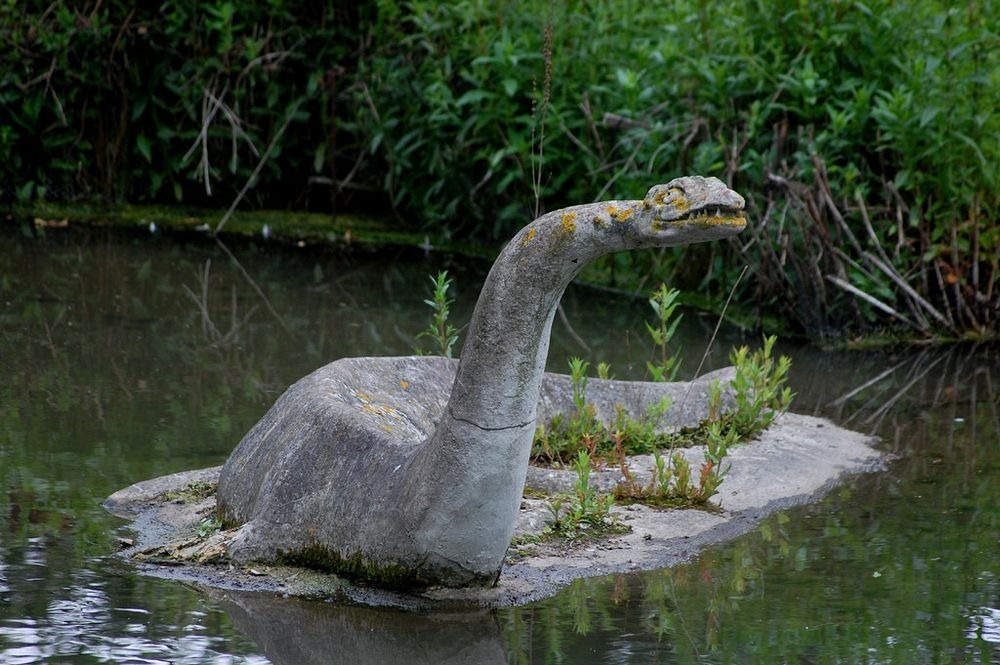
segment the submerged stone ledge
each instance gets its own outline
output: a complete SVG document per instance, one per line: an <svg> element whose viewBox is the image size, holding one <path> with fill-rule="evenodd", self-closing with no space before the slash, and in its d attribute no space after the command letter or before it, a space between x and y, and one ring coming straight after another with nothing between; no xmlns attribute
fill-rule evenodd
<svg viewBox="0 0 1000 665"><path fill-rule="evenodd" d="M185 581L202 587L261 591L305 597L329 598L372 605L410 608L489 607L516 606L551 596L575 579L624 572L665 568L690 559L705 547L731 539L749 531L769 515L786 508L815 501L849 475L880 470L885 464L871 437L842 428L825 419L790 413L783 415L755 441L733 447L727 459L732 466L713 501L720 508L716 511L659 509L636 504L612 508L631 532L579 543L554 539L510 549L496 587L434 588L412 593L396 592L353 583L336 576L301 567L265 564L236 564L228 558L226 546L236 530L199 534L199 526L215 514L215 497L203 489L217 481L221 467L177 473L137 483L110 496L103 504L110 512L127 520L134 537L120 553L144 574ZM520 537L542 533L548 513L543 499L523 499L515 533ZM526 488L547 493L569 488L573 471L531 467ZM647 480L653 464L651 456L630 457L629 466L639 482ZM617 482L618 470L595 471L594 481L606 488ZM703 448L695 447L681 451L693 461L702 460Z"/></svg>

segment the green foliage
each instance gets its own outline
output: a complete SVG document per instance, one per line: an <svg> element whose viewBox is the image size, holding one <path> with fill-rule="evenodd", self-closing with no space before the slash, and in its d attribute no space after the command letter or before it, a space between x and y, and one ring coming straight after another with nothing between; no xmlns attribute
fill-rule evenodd
<svg viewBox="0 0 1000 665"><path fill-rule="evenodd" d="M972 331L997 322L1000 233L993 222L1000 211L996 166L1000 161L1000 118L990 104L1000 95L1000 51L989 2L958 6L940 1L840 3L686 1L669 5L604 0L584 3L379 1L356 121L395 204L450 233L473 230L501 240L523 224L534 209L536 190L546 209L592 199L638 196L653 182L689 172L720 176L747 196L757 235L739 262L724 244L609 257L587 273L593 278L635 288L650 273L712 298L732 283L743 262L750 261L759 278L753 298L783 313L790 325L818 336L873 325L882 314L845 291L829 288L825 275L844 276L854 285L905 312L911 299L887 274L866 264L862 252L885 247L899 276L944 314L929 322Z"/></svg>
<svg viewBox="0 0 1000 665"><path fill-rule="evenodd" d="M622 407L616 407L613 420L606 425L597 418L595 408L586 399L589 363L573 356L569 361L574 409L567 417L559 414L552 418L548 426L539 425L533 447L533 458L539 461L559 461L567 463L583 449L591 455L607 457L650 453L663 444L664 435L657 432L662 416L671 405L667 398L649 407L644 418L634 419ZM662 284L651 296L649 303L656 317L655 325L646 323L659 362L647 362L647 370L655 381L669 381L675 379L679 366L680 354L671 353L668 346L682 317L674 317L679 292ZM609 379L611 371L609 363L600 363L597 368L598 378Z"/></svg>
<svg viewBox="0 0 1000 665"><path fill-rule="evenodd" d="M574 410L568 414L555 414L547 424L541 424L537 427L532 449L532 459L539 463L570 463L575 461L581 452L585 452L590 456L607 461L626 455L648 453L663 445L665 435L656 431L663 415L670 406L669 400L665 399L656 404L650 405L644 418L634 418L621 406L616 407L614 417L606 424L597 417L595 406L586 399L588 363L576 357L569 360L573 390Z"/></svg>
<svg viewBox="0 0 1000 665"><path fill-rule="evenodd" d="M649 483L644 486L631 479L617 486L614 495L619 501L628 503L637 502L660 507L687 507L705 504L709 495L708 488L694 486L691 481L690 464L682 454L676 452L664 458L657 450L654 454L654 465Z"/></svg>
<svg viewBox="0 0 1000 665"><path fill-rule="evenodd" d="M614 497L610 495L602 495L590 484L591 458L587 451L581 449L573 463L576 476L571 494L555 497L546 504L553 518L549 528L553 534L568 538L599 535L614 531L621 531L621 526L610 516L610 510L614 503Z"/></svg>
<svg viewBox="0 0 1000 665"><path fill-rule="evenodd" d="M418 338L425 337L432 339L433 351L445 357L452 358L452 349L458 338L458 330L449 324L450 308L454 301L446 295L453 282L448 277L447 271L440 271L436 276L430 278L433 285L433 291L432 298L424 301L432 310L432 319L427 328L418 334Z"/></svg>
<svg viewBox="0 0 1000 665"><path fill-rule="evenodd" d="M664 458L657 449L653 451L654 463L649 483L644 486L636 482L629 472L625 473L626 481L616 487L614 497L625 502L636 502L663 507L678 507L705 506L711 497L716 494L728 469L724 462L730 446L741 441L732 427L723 431L723 425L717 421L708 421L699 428L698 437L705 446L704 460L699 469L697 484L693 483L690 463L680 452L671 452Z"/></svg>
<svg viewBox="0 0 1000 665"><path fill-rule="evenodd" d="M770 426L779 413L786 412L794 395L785 385L791 362L787 355L775 360L772 355L776 337L764 337L762 347L751 353L747 347L733 349L729 358L735 367L735 376L730 385L733 403L731 408L725 408L722 385L716 381L709 387L708 418L696 427L677 431L665 431L658 426L670 405L667 399L651 406L643 418L634 418L619 404L609 422L602 421L586 396L588 363L578 358L570 359L574 410L569 414L555 414L547 424L538 425L532 447L532 460L536 463L573 463L579 476L583 459L588 469L592 461L619 466L625 481L616 488L614 496L620 500L660 506L683 507L706 504L716 494L729 468L725 461L731 446L751 439ZM654 454L654 465L650 482L645 486L635 481L627 463L629 455ZM674 449L704 445L704 459L694 480L689 461ZM564 502L548 504L558 525ZM578 493L581 505L585 504L586 484ZM663 308L653 308L661 322ZM660 450L669 450L664 458Z"/></svg>
<svg viewBox="0 0 1000 665"><path fill-rule="evenodd" d="M786 411L793 397L790 388L785 386L791 363L790 357L781 356L777 361L771 356L777 337L771 336L764 338L762 347L751 353L746 345L732 350L729 357L737 372L732 384L735 398L735 409L720 416L721 428L734 430L737 440L747 440L770 426L776 416ZM716 394L714 390L710 398Z"/></svg>
<svg viewBox="0 0 1000 665"><path fill-rule="evenodd" d="M668 346L674 335L679 324L683 317L679 315L674 318L674 313L679 303L676 301L681 292L662 284L652 295L648 302L656 315L656 326L646 323L646 328L653 342L654 349L658 357L658 362L647 362L647 370L654 381L662 382L675 380L679 368L680 354L671 354Z"/></svg>
<svg viewBox="0 0 1000 665"><path fill-rule="evenodd" d="M992 3L953 4L939 0L803 3L796 0L645 3L634 0L487 2L480 0L373 0L354 4L266 2L141 5L61 1L27 6L0 4L0 204L56 198L227 204L267 153L250 205L328 207L348 192L365 192L364 206L388 204L411 229L423 225L437 237L507 238L537 211L595 199L637 197L652 183L689 172L720 176L747 197L752 228L743 242L613 255L588 268L587 277L638 290L650 274L716 302L746 262L758 276L748 300L784 317L788 326L821 338L895 322L919 333L988 335L1000 322L1000 173L1000 115L992 110L1000 93L1000 52ZM830 283L832 277L884 304L882 308Z"/></svg>
<svg viewBox="0 0 1000 665"><path fill-rule="evenodd" d="M729 468L725 461L731 446L751 439L770 426L779 413L786 412L794 395L785 385L791 362L787 355L775 360L772 354L777 337L764 337L762 347L751 353L746 346L731 350L730 359L735 368L735 376L731 383L734 404L731 410L723 410L721 385L716 381L709 388L709 418L693 429L669 432L659 431L658 424L671 404L665 400L651 407L643 419L632 418L621 406L616 407L614 418L607 424L597 417L595 408L586 398L588 362L575 358L570 361L574 412L567 417L559 414L537 429L532 451L533 461L572 463L577 475L572 498L559 497L548 504L555 530L578 530L582 516L594 514L603 520L602 505L588 482L592 462L617 463L626 480L615 488L614 497L618 500L665 507L704 506L717 493ZM650 482L643 486L635 481L627 465L627 456L650 453L655 457ZM695 479L689 461L674 448L704 445L704 460ZM670 450L666 456L661 455L660 450ZM663 309L653 308L660 317Z"/></svg>
<svg viewBox="0 0 1000 665"><path fill-rule="evenodd" d="M164 495L164 499L177 503L192 503L200 501L215 494L217 490L217 484L213 483L198 482L190 484L182 489L169 492Z"/></svg>
<svg viewBox="0 0 1000 665"><path fill-rule="evenodd" d="M196 529L197 537L204 538L217 532L222 529L222 521L218 516L212 515L201 519Z"/></svg>
<svg viewBox="0 0 1000 665"><path fill-rule="evenodd" d="M0 201L91 199L137 202L177 202L228 205L284 123L295 129L284 133L260 176L255 205L309 204L309 178L335 173L338 79L354 56L357 26L368 7L363 3L355 9L317 1L308 7L282 0L238 4L225 0L198 3L56 2L48 3L0 3L0 105L5 109L0 127ZM329 192L323 189L324 203L329 203Z"/></svg>

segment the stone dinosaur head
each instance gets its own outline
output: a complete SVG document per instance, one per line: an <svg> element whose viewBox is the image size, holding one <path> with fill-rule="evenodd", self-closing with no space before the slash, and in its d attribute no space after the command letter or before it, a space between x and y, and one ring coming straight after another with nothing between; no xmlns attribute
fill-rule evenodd
<svg viewBox="0 0 1000 665"><path fill-rule="evenodd" d="M651 188L643 201L643 207L652 213L652 232L674 235L671 231L679 232L690 243L729 236L742 231L747 224L743 211L745 202L742 196L730 189L720 180L714 177L686 176Z"/></svg>

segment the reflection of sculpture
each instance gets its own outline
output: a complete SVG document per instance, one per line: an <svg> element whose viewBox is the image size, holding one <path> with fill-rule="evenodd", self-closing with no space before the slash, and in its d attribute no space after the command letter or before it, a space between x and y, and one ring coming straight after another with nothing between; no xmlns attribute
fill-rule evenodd
<svg viewBox="0 0 1000 665"><path fill-rule="evenodd" d="M505 665L508 661L496 615L487 611L424 614L275 597L269 594L213 591L209 594L226 609L238 629L254 641L262 653L276 665L344 664L349 665L445 665L450 664Z"/></svg>
<svg viewBox="0 0 1000 665"><path fill-rule="evenodd" d="M217 501L227 525L242 525L229 548L237 562L281 557L395 585L447 585L490 584L497 578L515 523L528 462L553 315L565 288L587 262L609 252L686 244L729 236L744 229L743 199L714 178L686 177L652 188L644 200L588 204L548 213L522 229L504 249L486 280L469 327L457 372L446 358L347 358L323 367L292 386L240 443L222 470Z"/></svg>

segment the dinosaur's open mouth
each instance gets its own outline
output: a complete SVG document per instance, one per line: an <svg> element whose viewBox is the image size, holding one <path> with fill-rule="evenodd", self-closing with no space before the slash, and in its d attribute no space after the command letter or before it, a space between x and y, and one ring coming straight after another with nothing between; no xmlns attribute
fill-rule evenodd
<svg viewBox="0 0 1000 665"><path fill-rule="evenodd" d="M742 209L726 206L705 206L707 207L689 211L674 221L674 223L682 222L700 224L742 225L746 223L745 216Z"/></svg>

